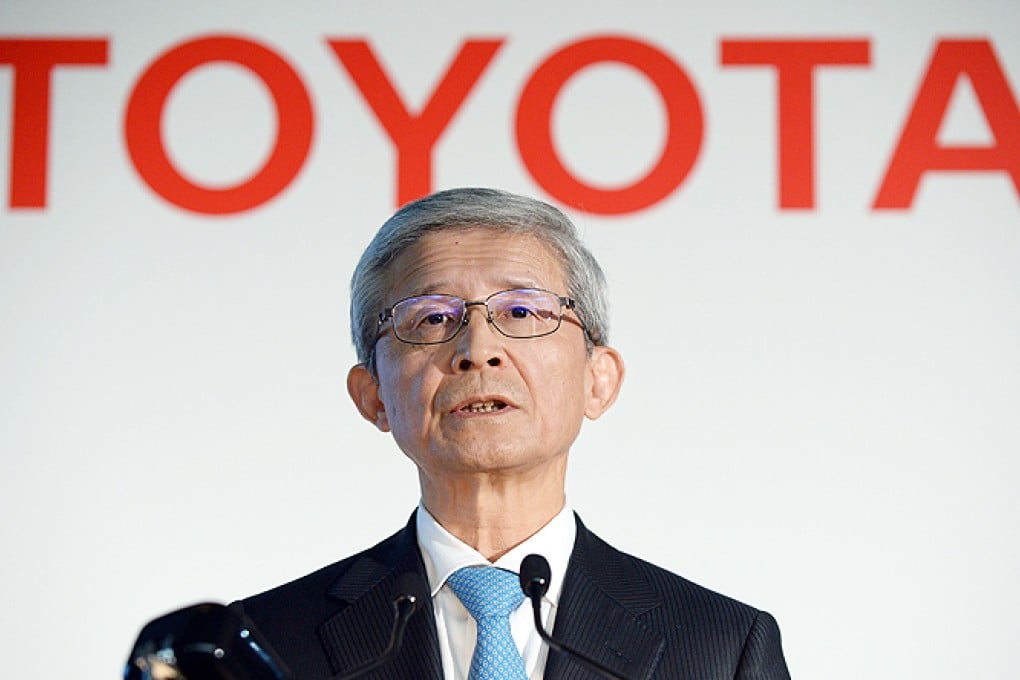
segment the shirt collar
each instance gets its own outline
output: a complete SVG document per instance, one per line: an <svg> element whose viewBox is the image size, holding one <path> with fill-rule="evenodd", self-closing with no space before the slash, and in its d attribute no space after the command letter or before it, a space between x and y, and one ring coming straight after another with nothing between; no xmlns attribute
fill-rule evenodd
<svg viewBox="0 0 1020 680"><path fill-rule="evenodd" d="M522 559L529 554L535 553L543 556L548 560L551 572L550 586L544 598L553 604L557 604L576 534L576 525L571 507L565 503L561 511L536 533L509 551L494 563L490 563L486 558L442 527L423 505L419 504L416 520L418 545L424 562L432 596L437 594L451 574L464 566L493 566L517 573Z"/></svg>

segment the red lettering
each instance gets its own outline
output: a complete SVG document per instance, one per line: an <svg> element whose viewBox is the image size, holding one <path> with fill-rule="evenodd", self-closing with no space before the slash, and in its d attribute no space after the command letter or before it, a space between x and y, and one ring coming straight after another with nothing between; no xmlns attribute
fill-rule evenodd
<svg viewBox="0 0 1020 680"><path fill-rule="evenodd" d="M187 210L208 214L230 214L254 208L268 201L288 186L302 166L309 150L313 132L313 117L310 100L300 78L283 58L264 46L246 39L227 36L210 36L179 44L160 55L143 73L130 96L125 117L125 138L131 159L142 178L155 192L171 203ZM226 62L243 66L262 80L269 90L274 101L277 120L277 133L272 152L262 167L249 178L227 188L210 188L194 183L179 172L168 156L161 133L162 116L170 93L181 78L194 69L212 62Z"/></svg>
<svg viewBox="0 0 1020 680"><path fill-rule="evenodd" d="M369 46L365 40L329 40L329 44L348 72L394 144L397 152L397 206L431 193L432 150L456 113L503 42L499 40L469 40L465 42L418 115L411 114Z"/></svg>
<svg viewBox="0 0 1020 680"><path fill-rule="evenodd" d="M553 197L575 208L597 214L621 214L650 207L668 195L685 179L697 159L703 135L703 118L699 98L693 84L679 65L663 52L644 42L618 37L595 37L570 44L554 53L532 73L521 94L516 117L516 137L523 162L536 181ZM667 114L666 140L659 159L649 172L629 185L611 189L596 187L579 180L564 165L555 148L552 129L552 111L556 97L569 79L587 67L604 62L620 63L631 67L646 76L659 92Z"/></svg>
<svg viewBox="0 0 1020 680"><path fill-rule="evenodd" d="M813 73L818 66L868 65L870 61L870 43L866 40L738 40L724 39L721 43L721 63L726 66L772 66L776 68L778 79L778 147L779 205L782 209L814 207L814 125Z"/></svg>
<svg viewBox="0 0 1020 680"><path fill-rule="evenodd" d="M990 43L986 40L940 40L937 45L873 205L874 209L906 209L911 206L922 176L928 171L1004 171L1011 177L1016 190L1020 195L1020 109ZM989 146L941 146L937 140L937 134L945 116L955 87L961 76L968 76L995 142Z"/></svg>
<svg viewBox="0 0 1020 680"><path fill-rule="evenodd" d="M14 67L13 107L11 141L9 208L42 208L46 207L51 73L55 66L103 65L107 63L108 39L0 39L0 63Z"/></svg>

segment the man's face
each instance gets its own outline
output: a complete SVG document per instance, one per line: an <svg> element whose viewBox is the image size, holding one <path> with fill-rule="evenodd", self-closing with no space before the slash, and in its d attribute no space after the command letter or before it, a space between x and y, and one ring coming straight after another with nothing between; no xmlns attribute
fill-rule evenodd
<svg viewBox="0 0 1020 680"><path fill-rule="evenodd" d="M397 340L387 324L376 346L377 382L368 383L365 368L353 368L348 387L363 414L383 431L391 431L397 443L427 477L479 472L526 473L550 464L563 464L585 416L598 417L614 399L623 368L613 350L601 346L587 353L584 333L572 311L564 311L564 322L556 332L540 338L513 339L503 336L487 321L484 306L469 307L467 326L451 341L436 345L410 345ZM515 288L540 288L565 296L568 290L562 268L553 252L534 237L505 234L486 229L447 230L429 235L395 261L391 270L397 272L388 301L429 293L454 295L476 302L498 291Z"/></svg>

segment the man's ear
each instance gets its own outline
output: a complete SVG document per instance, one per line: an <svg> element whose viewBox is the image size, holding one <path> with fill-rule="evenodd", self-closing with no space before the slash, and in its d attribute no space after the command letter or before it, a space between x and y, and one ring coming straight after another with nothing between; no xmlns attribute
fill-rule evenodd
<svg viewBox="0 0 1020 680"><path fill-rule="evenodd" d="M361 414L365 419L373 423L381 432L389 432L390 429L384 403L380 398L378 381L363 364L357 364L350 369L347 379L348 393Z"/></svg>
<svg viewBox="0 0 1020 680"><path fill-rule="evenodd" d="M614 403L619 393L625 373L624 363L621 355L613 348L606 346L595 346L588 360L591 384L588 389L587 400L585 407L585 415L590 419L597 419Z"/></svg>

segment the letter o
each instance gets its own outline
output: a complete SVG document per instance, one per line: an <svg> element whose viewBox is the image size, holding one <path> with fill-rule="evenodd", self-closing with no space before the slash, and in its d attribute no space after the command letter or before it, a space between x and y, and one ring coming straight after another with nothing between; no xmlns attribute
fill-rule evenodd
<svg viewBox="0 0 1020 680"><path fill-rule="evenodd" d="M153 190L168 201L184 209L205 214L231 214L254 208L270 200L285 188L301 169L310 148L313 131L313 116L309 97L298 75L282 57L264 46L243 38L216 35L193 40L175 46L158 57L142 74L130 96L125 116L125 138L130 157L141 177ZM247 68L260 78L270 91L277 114L277 132L272 152L262 167L247 179L227 188L212 188L195 184L180 173L169 158L161 134L162 117L169 94L183 76L192 70L211 62L231 62Z"/></svg>
<svg viewBox="0 0 1020 680"><path fill-rule="evenodd" d="M686 177L697 159L703 135L703 116L698 96L693 84L679 65L663 52L646 43L626 38L605 36L587 39L570 44L554 53L534 71L521 93L516 116L516 137L521 158L533 178L554 198L577 209L592 213L610 215L636 211L649 207L669 195ZM594 187L578 179L565 166L556 151L552 130L552 111L556 99L566 82L583 69L601 62L618 62L632 67L645 75L658 90L667 113L667 137L659 160L649 172L629 185L613 189Z"/></svg>

